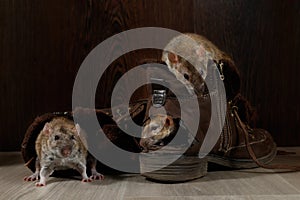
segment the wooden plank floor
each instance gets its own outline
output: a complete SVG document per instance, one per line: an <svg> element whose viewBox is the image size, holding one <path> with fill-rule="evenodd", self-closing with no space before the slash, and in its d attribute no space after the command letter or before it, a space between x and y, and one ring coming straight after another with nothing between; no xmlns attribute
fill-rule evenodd
<svg viewBox="0 0 300 200"><path fill-rule="evenodd" d="M230 199L265 200L272 199L281 200L283 199L300 200L300 172L290 173L274 173L270 170L260 169L229 171L210 171L207 176L190 182L177 184L165 184L150 182L141 176L128 174L124 175L107 175L104 181L95 181L91 183L82 183L79 178L73 179L50 177L47 186L42 188L35 187L33 182L24 182L23 177L31 173L23 164L21 156L19 152L12 152L8 153L0 153L0 200L15 199L82 199L86 200L93 199L115 199L138 200L167 200L174 199L178 200L215 199L225 200ZM290 155L278 156L274 162L277 163L287 163L300 165L300 147L289 148L285 148L285 150L297 152L297 155Z"/></svg>

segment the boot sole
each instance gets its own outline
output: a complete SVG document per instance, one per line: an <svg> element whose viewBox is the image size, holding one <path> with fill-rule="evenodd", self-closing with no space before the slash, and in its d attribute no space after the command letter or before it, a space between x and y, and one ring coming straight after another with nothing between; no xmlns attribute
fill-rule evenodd
<svg viewBox="0 0 300 200"><path fill-rule="evenodd" d="M149 153L142 153L140 156L140 165L141 175L145 177L149 180L159 182L173 183L178 182L184 182L199 178L205 176L207 173L207 158L200 158L197 156L189 156L181 155L178 159L178 154L177 156L174 152L166 153L160 153L153 152ZM177 159L176 161L166 166L165 164L168 163L168 160L172 160Z"/></svg>
<svg viewBox="0 0 300 200"><path fill-rule="evenodd" d="M258 167L256 163L251 159L232 159L216 155L212 154L208 154L207 157L209 163L213 163L219 165L227 167L234 169L247 169L254 168ZM274 147L272 152L265 156L260 158L256 158L261 162L267 164L271 162L276 157L277 151L276 144L273 145L276 147Z"/></svg>
<svg viewBox="0 0 300 200"><path fill-rule="evenodd" d="M176 155L176 150L171 149L169 153L158 153L154 152L148 153L144 153L140 154L140 167L141 175L145 177L149 180L157 182L169 183L173 183L184 182L200 178L207 174L207 170L208 162L223 166L234 169L247 169L254 168L258 167L256 163L251 159L230 159L219 156L218 155L210 154L203 158L199 158L198 156L190 156L182 155L174 162L165 167L164 167L166 162L167 164L170 159L174 160L179 155ZM261 162L267 164L271 162L275 158L277 151L276 144L274 144L273 151L267 155L257 159Z"/></svg>

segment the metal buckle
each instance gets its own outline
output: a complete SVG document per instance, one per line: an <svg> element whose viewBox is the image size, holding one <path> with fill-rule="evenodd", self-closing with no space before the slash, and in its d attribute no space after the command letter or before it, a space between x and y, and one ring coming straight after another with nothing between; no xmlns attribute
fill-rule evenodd
<svg viewBox="0 0 300 200"><path fill-rule="evenodd" d="M155 90L153 91L152 100L153 106L157 108L163 106L166 100L166 90Z"/></svg>

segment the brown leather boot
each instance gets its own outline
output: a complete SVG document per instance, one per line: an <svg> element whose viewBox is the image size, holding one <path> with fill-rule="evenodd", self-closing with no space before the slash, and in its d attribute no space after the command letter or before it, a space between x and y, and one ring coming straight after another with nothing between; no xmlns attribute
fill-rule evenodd
<svg viewBox="0 0 300 200"><path fill-rule="evenodd" d="M233 111L238 108L229 104L224 127L220 137L214 147L205 157L209 162L236 169L258 167L256 162L250 154L248 148L251 148L254 152L255 156L260 163L266 164L272 161L276 155L276 145L271 135L266 130L260 129L253 129L244 124L247 130L247 135L245 135L241 126L238 122L238 113ZM167 141L175 136L171 134L160 134L165 129L169 129L174 130L172 134L176 134L176 126L174 129L170 127L173 123L165 124L165 125L157 135L155 143L149 143L148 141L152 140L154 136L152 137L142 138L140 142L142 148L146 149L146 152L153 150L156 151L160 146L162 147L169 144L162 141ZM192 144L180 159L189 158L193 158L197 157L205 135L205 131L208 127L209 120L201 117L200 128ZM177 172L182 172L178 164L174 163L170 167L156 172L145 174L146 177L157 180L165 181L183 181L182 177L178 176ZM196 174L193 172L194 178L200 177L206 174L205 164L206 160L199 160L199 162L202 167L201 173ZM159 117L146 120L145 126L150 126L149 123L153 123L157 120L162 120L163 118ZM179 123L178 116L176 115L172 115L169 111L167 118L169 119L173 119L175 123ZM173 177L169 174L167 180L163 175L167 170L170 174L171 169L176 172ZM186 131L187 140L182 140L183 144L194 136L188 132L188 127ZM176 153L176 146L173 146L175 155ZM180 124L187 127L187 125L187 124L182 123ZM186 166L185 171L189 165L185 164ZM188 175L186 173L180 176ZM176 105L169 106L166 107L172 107ZM247 143L246 137L248 137L248 141ZM153 146L146 146L150 144ZM173 100L166 100L169 101L175 101ZM170 102L166 103L171 104Z"/></svg>
<svg viewBox="0 0 300 200"><path fill-rule="evenodd" d="M218 67L219 76L214 76L212 80L215 84L220 79L225 87L228 105L225 124L221 135L217 143L213 149L208 155L209 161L219 164L234 168L255 167L256 165L252 158L258 157L256 161L270 162L276 154L276 146L271 136L267 131L260 129L253 129L249 128L253 121L252 119L253 114L246 99L243 102L240 94L240 80L239 71L234 62L227 53L224 52L203 36L191 33L187 33L173 38L166 46L162 55L162 60L166 62L170 70L182 83L189 91L191 87L196 91L201 91L196 94L200 99L204 92L209 92L202 89L199 83L204 82L203 77L206 84L209 79L205 76L197 76L195 75L206 70L208 75L215 75L214 71L209 72L211 69L210 60ZM208 123L200 123L199 131L195 140L201 144L203 140L196 138L206 135ZM209 118L209 116L201 114L201 118ZM217 119L210 123L219 123ZM195 60L201 62L201 64L195 62ZM215 91L209 91L210 95ZM250 153L252 148L254 152ZM193 61L195 64L191 65ZM232 109L239 109L235 111Z"/></svg>
<svg viewBox="0 0 300 200"><path fill-rule="evenodd" d="M248 152L247 145L252 148L258 161L265 164L269 163L273 160L276 155L276 145L272 137L269 132L263 129L252 128L251 129L249 125L245 125L247 132L247 136L249 140L247 144L246 139L240 124L239 123L237 117L239 117L237 111L235 114L234 110L238 110L238 107L229 104L227 113L226 120L222 133L217 143L213 149L208 155L208 161L216 164L232 168L240 169L241 168L248 168L259 167Z"/></svg>
<svg viewBox="0 0 300 200"><path fill-rule="evenodd" d="M184 181L200 177L206 174L206 170L207 161L213 163L224 166L237 169L244 168L252 168L258 166L249 152L249 147L253 150L258 161L265 164L271 162L276 154L276 145L271 136L266 130L260 129L251 129L249 124L253 124L254 114L247 101L243 98L239 94L227 104L227 110L225 122L223 130L221 134L213 148L210 152L200 152L201 153L207 153L203 159L198 159L199 157L199 151L206 135L209 126L211 122L211 107L209 95L198 96L197 99L201 116L197 133L193 134L189 129L195 121L194 116L194 109L187 109L183 112L180 108L179 101L183 102L187 105L196 100L184 93L180 96L176 96L165 87L158 83L152 84L150 88L153 92L154 97L157 91L164 91L163 94L166 94L165 101L161 101L167 115L167 119L173 119L175 123L178 123L176 127L183 126L186 130L186 138L183 138L182 142L185 143L189 140L194 140L190 146L179 159L180 163L176 162L160 170L149 173L144 173L145 176L151 179L163 181ZM160 157L160 153L155 153L156 150L164 146L168 146L167 141L175 135L169 134L163 134L160 132L152 134L151 130L145 131L150 124L165 119L160 117L155 118L155 113L151 113L154 117L150 119L146 119L144 126L145 126L140 143L145 152L153 151L152 156ZM165 124L163 128L160 127L162 131L168 128L173 130L172 134L176 134L176 128L170 126L174 123L166 123L163 121L155 124ZM151 169L152 166L147 161L147 152L141 162L141 168ZM146 116L149 116L149 109L157 104L153 96L151 101L148 102ZM167 76L163 79L159 78L160 82L166 82L175 87L175 83L169 80L170 77ZM167 155L179 153L175 150L181 145L180 144L171 146L174 149L167 153ZM186 163L192 162L195 166L198 162L198 166L201 171L197 171L191 166ZM156 70L154 67L148 73L150 77L155 77ZM189 116L187 121L181 121L181 115ZM244 133L240 123L242 123L247 129L246 136ZM188 170L192 177L183 171ZM167 159L162 157L160 160ZM193 161L187 160L193 158ZM238 123L239 119L242 122ZM247 141L245 137L249 138Z"/></svg>

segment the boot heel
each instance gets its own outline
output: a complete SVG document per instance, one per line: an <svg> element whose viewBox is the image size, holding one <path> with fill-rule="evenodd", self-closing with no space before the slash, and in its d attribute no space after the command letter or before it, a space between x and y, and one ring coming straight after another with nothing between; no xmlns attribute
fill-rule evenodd
<svg viewBox="0 0 300 200"><path fill-rule="evenodd" d="M140 156L140 167L141 175L153 181L166 182L183 182L188 181L202 177L207 174L207 158L200 158L197 156L189 156L183 155L178 158L175 162L166 166L166 164L168 161L176 159L176 155L170 153L164 154L152 152L153 153L142 153Z"/></svg>

